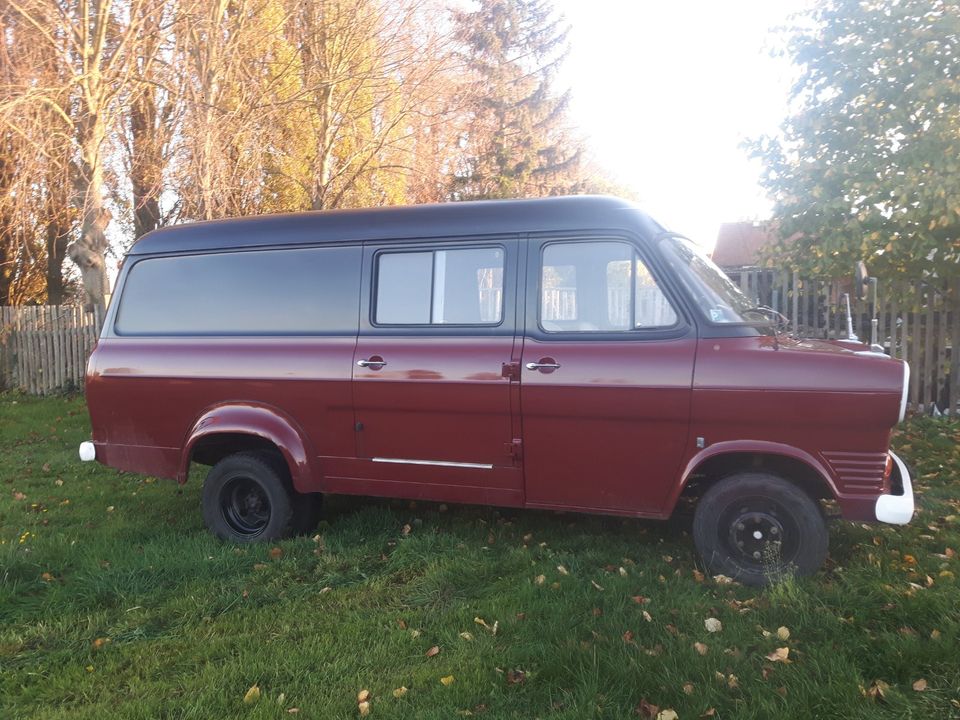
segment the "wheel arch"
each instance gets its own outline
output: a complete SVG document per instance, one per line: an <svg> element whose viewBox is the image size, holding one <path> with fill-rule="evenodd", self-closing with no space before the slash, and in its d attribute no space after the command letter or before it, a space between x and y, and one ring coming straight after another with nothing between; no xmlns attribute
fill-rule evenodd
<svg viewBox="0 0 960 720"><path fill-rule="evenodd" d="M289 470L294 487L299 492L304 493L317 490L318 468L314 467L305 437L296 424L279 410L270 406L248 403L231 403L218 405L205 411L192 426L184 441L177 478L181 484L187 481L190 463L194 461L212 465L227 455L248 450L259 450L278 453Z"/></svg>
<svg viewBox="0 0 960 720"><path fill-rule="evenodd" d="M685 466L678 484L668 504L667 514L671 514L682 497L689 497L705 490L716 482L737 472L771 472L798 486L815 499L837 499L838 495L836 484L825 466L806 451L785 444L762 441L730 441L715 444L701 450Z"/></svg>

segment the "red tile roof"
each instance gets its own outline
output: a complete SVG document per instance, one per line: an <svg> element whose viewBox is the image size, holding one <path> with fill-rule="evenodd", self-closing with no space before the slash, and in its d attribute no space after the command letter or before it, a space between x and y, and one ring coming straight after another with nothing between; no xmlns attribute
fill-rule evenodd
<svg viewBox="0 0 960 720"><path fill-rule="evenodd" d="M776 242L776 229L770 222L736 222L722 224L719 231L715 247L711 257L717 265L726 268L757 266L760 260L760 250Z"/></svg>

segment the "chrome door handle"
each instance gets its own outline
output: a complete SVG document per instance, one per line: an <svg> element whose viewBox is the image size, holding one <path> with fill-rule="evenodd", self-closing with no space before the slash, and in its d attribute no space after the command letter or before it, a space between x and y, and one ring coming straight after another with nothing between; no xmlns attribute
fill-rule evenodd
<svg viewBox="0 0 960 720"><path fill-rule="evenodd" d="M379 369L387 365L387 362L383 360L361 359L356 362L357 366L366 368L367 367L371 367Z"/></svg>
<svg viewBox="0 0 960 720"><path fill-rule="evenodd" d="M551 369L551 370L560 368L560 364L555 362L551 363L544 363L530 362L526 364L526 369L532 370Z"/></svg>

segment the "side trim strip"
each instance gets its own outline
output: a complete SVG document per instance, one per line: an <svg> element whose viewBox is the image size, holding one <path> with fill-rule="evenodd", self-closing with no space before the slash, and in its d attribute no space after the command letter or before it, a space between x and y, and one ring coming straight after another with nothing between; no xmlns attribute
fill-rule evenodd
<svg viewBox="0 0 960 720"><path fill-rule="evenodd" d="M464 468L483 469L493 470L493 464L470 463L447 461L436 461L408 459L388 458L374 457L371 461L379 463L405 464Z"/></svg>

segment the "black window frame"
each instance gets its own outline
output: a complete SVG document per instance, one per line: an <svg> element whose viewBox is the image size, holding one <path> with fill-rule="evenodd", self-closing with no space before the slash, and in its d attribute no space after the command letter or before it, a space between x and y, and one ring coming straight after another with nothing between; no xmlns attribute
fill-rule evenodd
<svg viewBox="0 0 960 720"><path fill-rule="evenodd" d="M351 243L297 244L277 246L268 245L222 249L205 249L192 252L160 253L137 256L128 256L123 263L107 311L101 336L105 338L137 340L189 340L222 339L240 340L330 337L355 337L359 329L360 317L359 296L350 291L349 297L350 305L347 311L354 319L350 327L342 330L321 330L309 332L207 332L201 333L155 332L148 333L124 332L118 326L129 277L140 263L148 261L189 257L212 257L224 255L305 250L354 250L357 284L362 282L363 243Z"/></svg>
<svg viewBox="0 0 960 720"><path fill-rule="evenodd" d="M472 237L389 241L378 241L366 243L362 279L363 280L360 335L449 335L453 336L506 335L515 333L517 308L516 295L517 259L517 236L505 237ZM431 276L437 251L496 249L503 253L503 278L500 321L492 323L378 323L376 319L377 297L377 282L380 256L386 254L418 253L432 252ZM431 278L431 316L433 300L433 278Z"/></svg>
<svg viewBox="0 0 960 720"><path fill-rule="evenodd" d="M696 334L696 328L690 315L684 298L669 271L641 237L619 230L603 231L590 232L552 233L548 235L530 235L528 239L526 278L526 310L524 322L525 334L534 339L545 342L578 341L618 341L622 342L666 340L688 337ZM542 279L542 263L544 250L552 244L619 242L630 246L644 264L676 315L676 323L668 327L646 328L634 328L613 331L605 330L563 330L559 331L545 330L541 325Z"/></svg>

